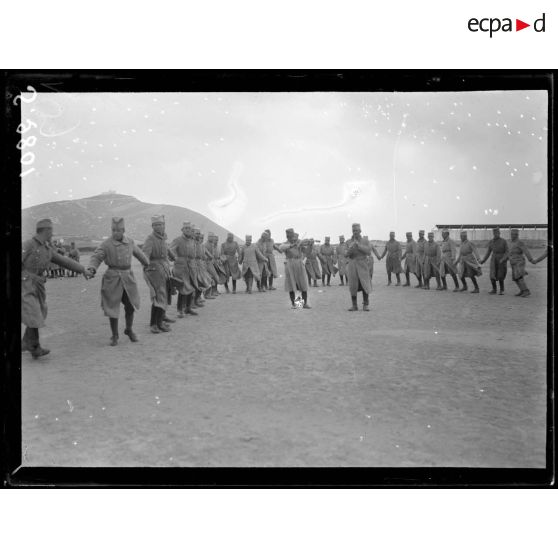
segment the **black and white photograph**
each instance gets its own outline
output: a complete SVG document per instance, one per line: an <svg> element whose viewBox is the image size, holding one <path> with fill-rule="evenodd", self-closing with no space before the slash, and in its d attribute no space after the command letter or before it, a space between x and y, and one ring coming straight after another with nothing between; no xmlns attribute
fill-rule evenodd
<svg viewBox="0 0 558 558"><path fill-rule="evenodd" d="M402 88L378 86L371 71L350 88L285 82L281 90L248 80L228 89L227 79L205 90L189 85L186 71L181 90L150 80L150 88L105 84L88 90L56 75L31 78L8 103L17 114L21 176L21 466L25 468L387 468L546 469L548 460L548 358L551 294L552 235L549 226L549 90L527 77L513 87L446 87L428 87L411 73Z"/></svg>

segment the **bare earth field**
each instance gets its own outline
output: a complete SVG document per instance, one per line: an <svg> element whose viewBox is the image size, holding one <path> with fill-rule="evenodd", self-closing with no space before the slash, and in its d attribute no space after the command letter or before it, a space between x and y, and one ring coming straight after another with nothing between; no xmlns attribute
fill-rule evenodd
<svg viewBox="0 0 558 558"><path fill-rule="evenodd" d="M488 263L480 280L481 295L386 287L385 264L376 262L370 313L346 311L350 304L349 290L334 279L331 288L310 288L311 310L292 310L280 277L276 291L244 295L244 282L239 282L240 293L208 301L199 316L177 321L171 333L154 335L148 331L150 303L139 265L136 270L143 306L135 320L139 343L133 344L121 333L120 346L110 348L108 320L100 309L100 275L88 283L81 277L47 281L49 312L46 329L41 330L42 344L53 352L35 362L28 353L22 355L22 412L23 464L27 466L273 466L456 467L545 467L547 270L545 260L536 266L528 265L527 283L533 293L530 298L513 297L517 290L508 273L506 296L489 296Z"/></svg>

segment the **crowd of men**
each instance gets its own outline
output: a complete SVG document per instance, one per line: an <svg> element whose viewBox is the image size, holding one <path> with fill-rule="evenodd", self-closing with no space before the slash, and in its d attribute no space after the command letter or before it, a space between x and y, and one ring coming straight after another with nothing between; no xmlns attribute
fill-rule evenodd
<svg viewBox="0 0 558 558"><path fill-rule="evenodd" d="M110 326L110 346L118 346L120 306L124 305L125 335L133 342L139 341L133 327L135 313L140 307L140 298L136 279L132 270L132 257L138 259L143 268L143 276L149 288L151 303L150 331L154 334L169 332L175 320L166 314L176 295L177 319L198 315L205 302L220 296L219 285L223 285L226 293L237 294L237 280L244 279L247 294L252 294L255 280L257 292L277 289L272 285L278 274L274 251L285 255L284 286L293 308L310 309L307 290L321 280L323 286L331 287L331 277L339 273L340 285L348 285L351 299L350 311L358 311L357 294L362 291L363 311L369 311L375 257L379 260L386 258L387 285L392 286L392 275L396 278L395 286L411 287L411 273L417 278L416 288L429 290L432 277L436 282L436 290L447 290L447 274L452 277L455 292L468 292L467 278L471 281L474 293L480 293L477 278L482 275L482 265L490 258L491 293L503 295L509 260L513 281L520 287L517 296L526 297L531 294L525 283L525 259L535 264L547 256L548 248L539 258L534 259L516 229L512 229L510 243L500 237L500 230L496 227L483 259L463 230L459 250L447 231L443 230L441 243L435 242L433 232L426 236L422 229L416 242L410 232L403 247L392 231L381 255L361 230L360 224L352 224L352 236L347 240L340 235L338 245L333 247L328 236L319 248L312 238L302 240L292 228L286 229L286 242L276 244L267 229L254 244L250 235L245 236L245 245L239 245L230 233L220 246L218 236L210 232L206 240L199 228L189 222L182 223L181 235L169 242L165 230L165 216L157 215L151 218L152 229L141 248L125 233L124 218L112 218L111 236L94 251L86 268L79 261L79 253L73 244L69 256L52 240L53 228L51 219L43 219L37 223L35 236L22 244L22 321L26 328L22 341L22 351L29 351L35 359L50 353L39 344L39 328L43 327L47 314L45 281L54 266L92 279L103 261L107 268L101 280L101 306ZM406 282L401 284L401 274L405 275ZM296 293L301 292L300 305Z"/></svg>

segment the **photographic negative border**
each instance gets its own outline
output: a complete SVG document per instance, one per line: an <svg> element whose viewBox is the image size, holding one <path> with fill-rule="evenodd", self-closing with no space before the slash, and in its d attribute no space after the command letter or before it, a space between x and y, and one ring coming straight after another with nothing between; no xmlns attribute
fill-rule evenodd
<svg viewBox="0 0 558 558"><path fill-rule="evenodd" d="M549 242L553 243L555 159L554 135L556 126L555 71L373 71L369 70L289 71L87 71L73 70L31 71L5 71L0 78L4 105L1 116L2 142L6 147L2 163L2 198L5 202L4 248L1 275L4 299L2 318L4 369L2 377L2 474L4 486L14 487L37 486L74 486L245 487L477 487L481 486L508 487L550 487L555 481L555 441L554 358L556 346L554 331L554 263L552 250L548 259L547 359L547 414L546 465L545 469L489 468L367 468L353 467L331 468L96 468L50 468L21 466L21 383L19 255L21 251L21 155L16 146L21 137L16 130L22 119L20 109L13 101L18 94L29 94L27 87L31 86L38 92L190 92L369 91L391 92L396 91L465 91L543 89L548 92L548 208Z"/></svg>

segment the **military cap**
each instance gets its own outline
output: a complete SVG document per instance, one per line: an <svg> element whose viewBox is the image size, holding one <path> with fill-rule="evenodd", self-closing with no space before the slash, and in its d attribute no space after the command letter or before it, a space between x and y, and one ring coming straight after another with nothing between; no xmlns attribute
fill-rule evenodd
<svg viewBox="0 0 558 558"><path fill-rule="evenodd" d="M112 225L119 226L124 226L124 218L122 217L112 217Z"/></svg>
<svg viewBox="0 0 558 558"><path fill-rule="evenodd" d="M44 228L52 228L53 224L51 219L47 218L43 219L42 219L37 222L36 227L37 229Z"/></svg>
<svg viewBox="0 0 558 558"><path fill-rule="evenodd" d="M425 232L425 230L421 230L423 229L419 230L419 234L422 234L420 233L424 234Z"/></svg>
<svg viewBox="0 0 558 558"><path fill-rule="evenodd" d="M287 228L289 229L285 229L287 230L285 231L287 235L290 234L294 234L294 229L292 228Z"/></svg>
<svg viewBox="0 0 558 558"><path fill-rule="evenodd" d="M164 215L155 215L151 217L151 220L152 224L164 224L165 222L165 220Z"/></svg>

